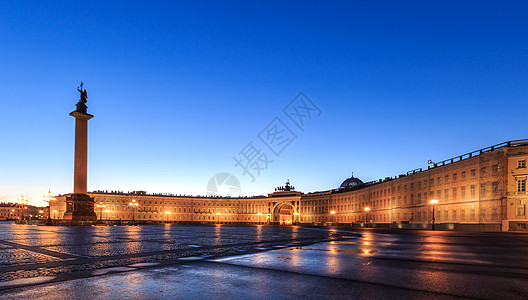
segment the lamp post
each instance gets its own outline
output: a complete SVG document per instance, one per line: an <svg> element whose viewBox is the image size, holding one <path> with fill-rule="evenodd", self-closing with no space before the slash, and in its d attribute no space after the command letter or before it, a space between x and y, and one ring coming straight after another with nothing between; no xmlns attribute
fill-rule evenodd
<svg viewBox="0 0 528 300"><path fill-rule="evenodd" d="M334 214L337 213L333 210L331 211L330 212L330 213L332 217L331 219L332 223L332 227L334 224Z"/></svg>
<svg viewBox="0 0 528 300"><path fill-rule="evenodd" d="M262 214L260 211L257 215L258 215L258 219L259 225L261 223L260 219Z"/></svg>
<svg viewBox="0 0 528 300"><path fill-rule="evenodd" d="M366 207L364 208L365 212L365 227L368 227L367 218L368 220L367 216L369 211L370 211L370 207Z"/></svg>
<svg viewBox="0 0 528 300"><path fill-rule="evenodd" d="M296 223L296 225L299 221L299 217L300 213L299 212L295 212L293 213L294 217L294 223Z"/></svg>
<svg viewBox="0 0 528 300"><path fill-rule="evenodd" d="M135 211L138 206L138 204L134 198L129 204L130 207L132 208L133 212L132 222L136 221L135 220Z"/></svg>
<svg viewBox="0 0 528 300"><path fill-rule="evenodd" d="M100 221L102 221L102 214L103 210L105 207L105 206L101 200L100 204L97 204L97 208L101 209L100 210Z"/></svg>
<svg viewBox="0 0 528 300"><path fill-rule="evenodd" d="M48 221L51 221L51 203L55 201L57 199L53 197L52 198L50 190L49 192L48 190L48 195L43 197L45 198L44 201L48 203Z"/></svg>
<svg viewBox="0 0 528 300"><path fill-rule="evenodd" d="M429 202L432 206L432 230L435 230L435 205L438 204L439 201L437 200L430 200Z"/></svg>

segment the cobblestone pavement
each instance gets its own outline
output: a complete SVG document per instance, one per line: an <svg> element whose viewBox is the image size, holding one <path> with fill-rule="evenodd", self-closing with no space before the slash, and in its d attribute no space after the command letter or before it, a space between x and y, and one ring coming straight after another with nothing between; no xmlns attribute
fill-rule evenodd
<svg viewBox="0 0 528 300"><path fill-rule="evenodd" d="M20 285L34 284L40 281L20 280L30 278L41 278L52 275L56 281L66 277L58 275L68 275L68 278L81 278L101 274L95 270L124 267L135 265L141 267L161 264L165 265L177 263L198 257L203 258L219 257L270 250L292 246L306 245L318 242L342 239L342 235L329 231L298 227L200 225L164 225L69 227L17 225L3 221L0 225L0 290Z"/></svg>
<svg viewBox="0 0 528 300"><path fill-rule="evenodd" d="M528 299L528 234L512 233L485 233L329 228L304 227L201 225L103 226L93 227L40 227L0 223L0 299L118 299L122 298L139 299L181 298L186 299L346 299L457 299L461 298L492 299Z"/></svg>

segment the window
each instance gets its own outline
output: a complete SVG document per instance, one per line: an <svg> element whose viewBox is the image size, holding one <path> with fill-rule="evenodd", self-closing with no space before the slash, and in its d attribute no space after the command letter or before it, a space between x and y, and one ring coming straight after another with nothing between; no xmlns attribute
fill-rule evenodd
<svg viewBox="0 0 528 300"><path fill-rule="evenodd" d="M497 220L498 218L498 210L497 208L493 208L492 211L492 218L493 220Z"/></svg>
<svg viewBox="0 0 528 300"><path fill-rule="evenodd" d="M461 172L461 179L464 180L466 179L466 171L462 171L464 172Z"/></svg>
<svg viewBox="0 0 528 300"><path fill-rule="evenodd" d="M481 197L486 197L487 191L486 185L484 182L482 185L481 183L480 189L480 193Z"/></svg>
<svg viewBox="0 0 528 300"><path fill-rule="evenodd" d="M480 220L486 221L484 220L488 219L486 218L487 214L487 212L486 208L481 208L480 211L480 217L479 215Z"/></svg>
<svg viewBox="0 0 528 300"><path fill-rule="evenodd" d="M494 193L498 193L499 191L499 182L493 182L492 185L492 192Z"/></svg>
<svg viewBox="0 0 528 300"><path fill-rule="evenodd" d="M450 200L448 198L448 191L450 190L446 189L444 191L444 200L446 201Z"/></svg>
<svg viewBox="0 0 528 300"><path fill-rule="evenodd" d="M427 180L424 180L424 188L427 188Z"/></svg>
<svg viewBox="0 0 528 300"><path fill-rule="evenodd" d="M519 160L518 163L517 168L526 168L526 160Z"/></svg>
<svg viewBox="0 0 528 300"><path fill-rule="evenodd" d="M453 175L453 182L456 182L457 180L458 175L459 174L455 173Z"/></svg>
<svg viewBox="0 0 528 300"><path fill-rule="evenodd" d="M475 196L476 198L476 185L471 185L470 188L470 197L474 198Z"/></svg>
<svg viewBox="0 0 528 300"><path fill-rule="evenodd" d="M486 167L482 167L480 171L481 171L480 177L485 177L487 173L487 169Z"/></svg>
<svg viewBox="0 0 528 300"><path fill-rule="evenodd" d="M526 190L526 179L518 179L517 182L517 192L525 192Z"/></svg>
<svg viewBox="0 0 528 300"><path fill-rule="evenodd" d="M444 215L444 219L446 222L449 218L449 214L448 210L445 210Z"/></svg>
<svg viewBox="0 0 528 300"><path fill-rule="evenodd" d="M453 200L457 200L457 188L453 188L452 192Z"/></svg>
<svg viewBox="0 0 528 300"><path fill-rule="evenodd" d="M432 177L430 180L430 187L434 186L434 180Z"/></svg>
<svg viewBox="0 0 528 300"><path fill-rule="evenodd" d="M470 212L470 218L471 220L475 220L476 218L476 213L475 209L471 209Z"/></svg>
<svg viewBox="0 0 528 300"><path fill-rule="evenodd" d="M476 178L476 169L472 169L470 172L470 175L472 179Z"/></svg>
<svg viewBox="0 0 528 300"><path fill-rule="evenodd" d="M461 220L465 220L465 216L466 214L464 209L461 210L460 218Z"/></svg>
<svg viewBox="0 0 528 300"><path fill-rule="evenodd" d="M499 170L498 164L494 164L496 165L492 165L491 170L492 171L492 175L496 176L497 174L498 176Z"/></svg>
<svg viewBox="0 0 528 300"><path fill-rule="evenodd" d="M449 175L445 175L444 181L446 185L447 184L449 183Z"/></svg>
<svg viewBox="0 0 528 300"><path fill-rule="evenodd" d="M463 186L461 188L461 195L463 201L466 197L466 188L467 187Z"/></svg>
<svg viewBox="0 0 528 300"><path fill-rule="evenodd" d="M454 219L452 220L456 220L457 218L457 210L453 210L452 212L453 216L452 218Z"/></svg>
<svg viewBox="0 0 528 300"><path fill-rule="evenodd" d="M437 180L437 184L440 185L441 185L441 177L438 177Z"/></svg>

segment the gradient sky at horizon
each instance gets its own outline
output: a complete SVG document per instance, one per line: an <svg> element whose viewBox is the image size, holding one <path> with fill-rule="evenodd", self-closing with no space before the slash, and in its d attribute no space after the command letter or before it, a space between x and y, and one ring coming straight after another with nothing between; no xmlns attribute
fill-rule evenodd
<svg viewBox="0 0 528 300"><path fill-rule="evenodd" d="M339 1L328 3L311 1L209 2L176 3L172 1L115 1L55 1L51 4L40 1L4 1L0 7L0 201L14 201L23 194L32 204L41 204L44 193L63 194L73 191L73 145L74 119L68 115L78 100L77 87L82 80L88 92L88 112L96 116L89 123L88 190L144 190L151 192L204 195L209 178L220 172L230 172L240 180L243 195L267 194L290 178L297 190L308 192L335 188L352 173L365 181L397 175L416 168L426 168L428 159L438 161L508 140L528 138L526 122L528 88L528 4L523 1ZM276 158L259 141L257 136L275 116L286 119L281 110L302 90L321 110L321 115L307 122L304 132L287 123L298 137ZM233 159L251 140L274 160L253 183L235 164Z"/></svg>

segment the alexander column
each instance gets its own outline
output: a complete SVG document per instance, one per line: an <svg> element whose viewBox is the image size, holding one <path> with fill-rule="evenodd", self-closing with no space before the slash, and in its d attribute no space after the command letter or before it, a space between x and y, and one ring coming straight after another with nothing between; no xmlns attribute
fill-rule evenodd
<svg viewBox="0 0 528 300"><path fill-rule="evenodd" d="M64 220L69 220L75 224L82 224L86 221L96 221L97 219L94 209L94 199L87 195L87 149L88 141L87 137L88 121L94 116L87 113L87 91L82 89L83 83L81 82L80 88L76 89L80 92L80 100L76 105L77 109L69 114L75 118L75 146L74 169L74 193L67 196L66 203L66 210L64 216Z"/></svg>

